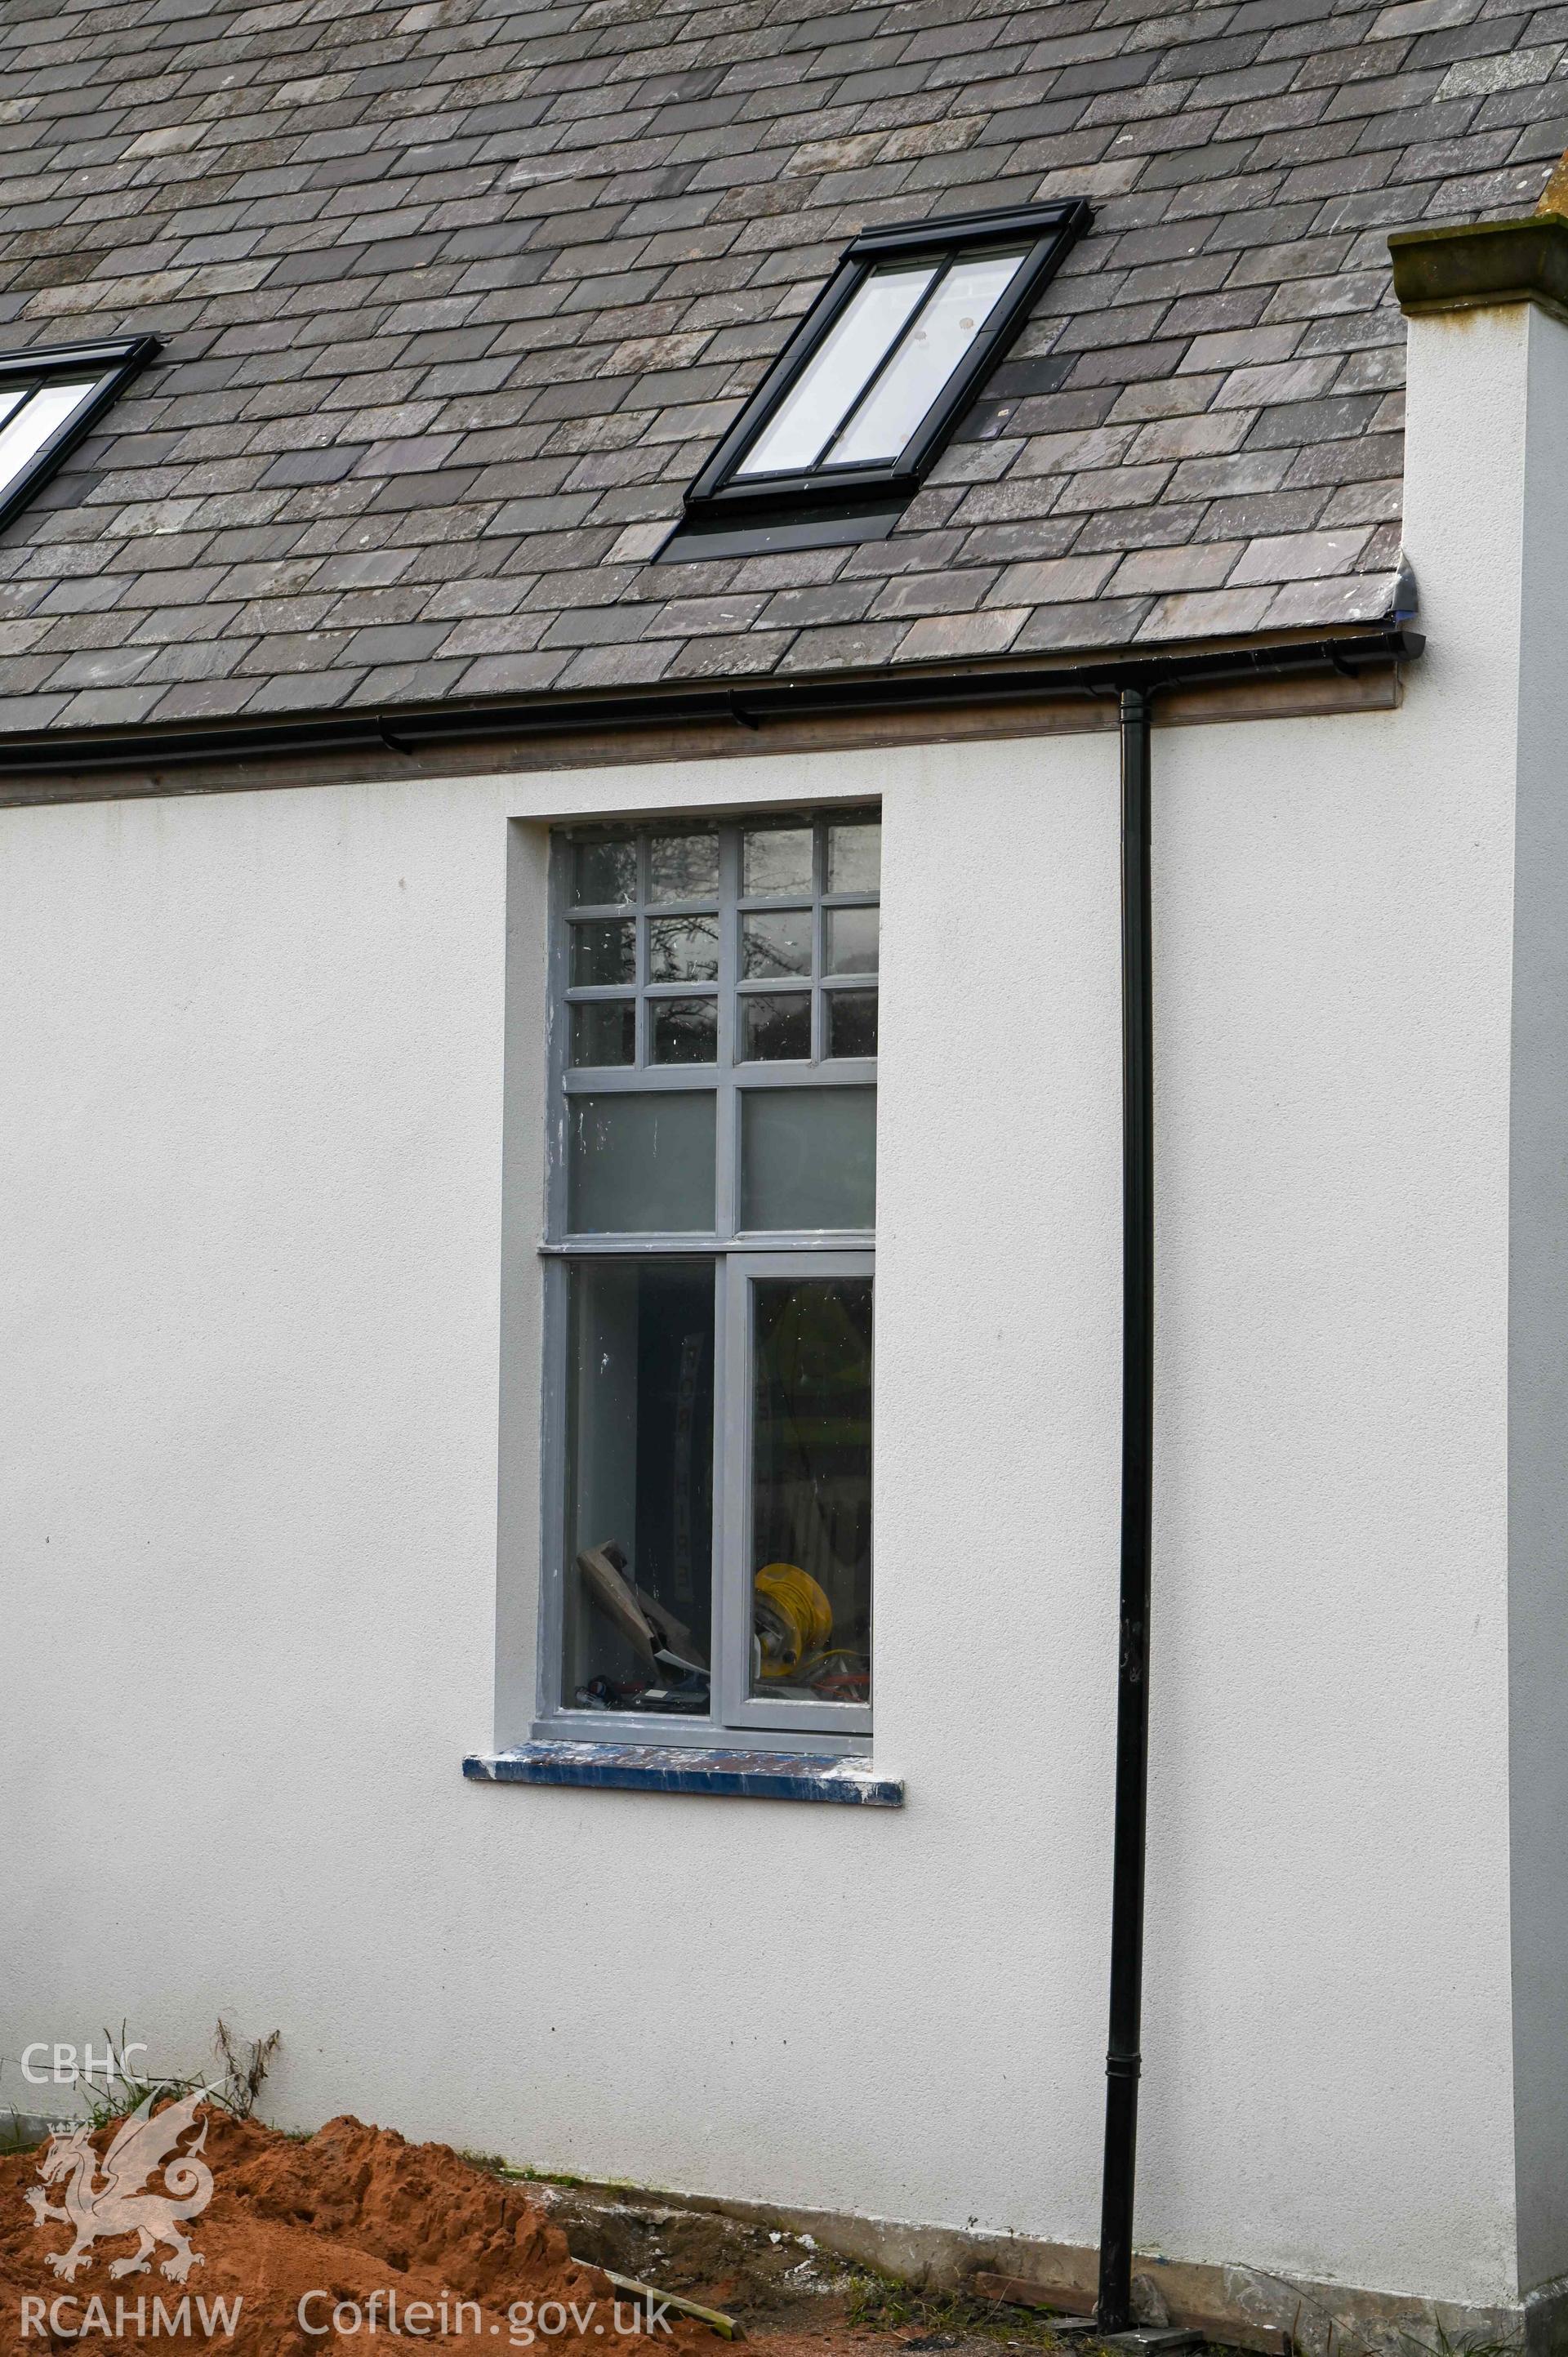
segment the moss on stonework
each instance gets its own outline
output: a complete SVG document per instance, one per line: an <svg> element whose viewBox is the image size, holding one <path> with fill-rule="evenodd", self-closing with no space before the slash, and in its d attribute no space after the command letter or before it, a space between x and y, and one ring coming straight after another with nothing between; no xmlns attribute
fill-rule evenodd
<svg viewBox="0 0 1568 2357"><path fill-rule="evenodd" d="M1419 313L1531 301L1568 321L1568 216L1541 211L1523 220L1437 227L1392 233L1389 239L1396 295L1404 312Z"/></svg>

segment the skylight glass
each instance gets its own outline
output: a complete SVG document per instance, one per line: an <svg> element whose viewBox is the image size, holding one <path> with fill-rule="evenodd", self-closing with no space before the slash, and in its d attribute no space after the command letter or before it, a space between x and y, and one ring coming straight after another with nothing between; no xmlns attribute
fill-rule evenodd
<svg viewBox="0 0 1568 2357"><path fill-rule="evenodd" d="M653 556L661 564L886 538L1026 318L1034 303L1092 216L1085 199L1067 199L867 228L843 251L836 268L685 492L682 517Z"/></svg>
<svg viewBox="0 0 1568 2357"><path fill-rule="evenodd" d="M955 262L924 304L894 356L845 431L828 453L829 464L843 465L897 457L939 395L1019 269L1022 253Z"/></svg>
<svg viewBox="0 0 1568 2357"><path fill-rule="evenodd" d="M138 370L157 353L158 339L147 335L0 353L0 531L22 510L86 435Z"/></svg>
<svg viewBox="0 0 1568 2357"><path fill-rule="evenodd" d="M14 401L9 393L0 396L13 404L0 429L0 501L4 500L48 443L100 389L103 379L46 383Z"/></svg>
<svg viewBox="0 0 1568 2357"><path fill-rule="evenodd" d="M935 267L878 270L867 277L738 470L742 476L801 470L814 465L938 274Z"/></svg>

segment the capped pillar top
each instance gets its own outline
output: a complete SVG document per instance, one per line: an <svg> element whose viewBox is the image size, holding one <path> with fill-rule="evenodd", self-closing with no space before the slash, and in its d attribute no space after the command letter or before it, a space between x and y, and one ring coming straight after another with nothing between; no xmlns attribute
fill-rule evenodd
<svg viewBox="0 0 1568 2357"><path fill-rule="evenodd" d="M1568 158L1566 155L1554 169L1534 214L1509 221L1426 227L1393 232L1389 239L1396 296L1404 313L1418 314L1530 301L1568 323Z"/></svg>

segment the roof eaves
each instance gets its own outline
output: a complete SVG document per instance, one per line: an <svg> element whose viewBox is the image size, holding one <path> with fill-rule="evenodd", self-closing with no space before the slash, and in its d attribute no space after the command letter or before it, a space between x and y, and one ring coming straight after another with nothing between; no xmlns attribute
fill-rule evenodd
<svg viewBox="0 0 1568 2357"><path fill-rule="evenodd" d="M1338 629L1093 650L1080 655L838 672L734 687L713 685L589 695L443 701L359 715L317 711L212 726L52 731L0 740L0 781L128 770L156 775L220 763L235 786L254 780L233 772L246 765L298 755L378 752L415 758L426 748L510 740L519 746L580 734L648 731L719 724L761 734L779 723L897 715L951 715L977 706L1019 708L1067 700L1111 704L1124 687L1138 686L1154 694L1180 686L1339 676L1343 680L1398 670L1419 655L1424 641L1402 616ZM10 791L0 782L0 802L43 796Z"/></svg>

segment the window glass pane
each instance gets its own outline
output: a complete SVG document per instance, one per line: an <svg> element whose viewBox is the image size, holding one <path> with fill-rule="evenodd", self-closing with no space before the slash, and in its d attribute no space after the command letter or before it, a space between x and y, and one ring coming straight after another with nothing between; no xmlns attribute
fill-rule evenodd
<svg viewBox="0 0 1568 2357"><path fill-rule="evenodd" d="M739 1056L742 1060L805 1060L811 1056L811 996L806 991L787 995L746 995L740 999L741 1036Z"/></svg>
<svg viewBox="0 0 1568 2357"><path fill-rule="evenodd" d="M633 921L628 920L577 923L571 927L571 982L579 985L601 985L635 981L635 932Z"/></svg>
<svg viewBox="0 0 1568 2357"><path fill-rule="evenodd" d="M746 897L775 897L810 891L812 888L812 845L811 826L747 829L744 837L743 892Z"/></svg>
<svg viewBox="0 0 1568 2357"><path fill-rule="evenodd" d="M878 891L880 880L880 823L872 821L832 823L828 828L827 889L831 892Z"/></svg>
<svg viewBox="0 0 1568 2357"><path fill-rule="evenodd" d="M574 901L578 905L591 906L630 902L636 898L636 845L631 838L600 838L579 839L574 846Z"/></svg>
<svg viewBox="0 0 1568 2357"><path fill-rule="evenodd" d="M654 982L691 982L716 980L718 969L718 929L716 918L659 919L649 923L650 979Z"/></svg>
<svg viewBox="0 0 1568 2357"><path fill-rule="evenodd" d="M715 899L718 887L718 839L715 833L701 833L655 836L650 840L649 897L651 902L689 901Z"/></svg>
<svg viewBox="0 0 1568 2357"><path fill-rule="evenodd" d="M690 1000L649 999L648 1004L651 1060L657 1064L711 1063L716 1060L717 1005L715 997Z"/></svg>
<svg viewBox="0 0 1568 2357"><path fill-rule="evenodd" d="M875 1089L869 1087L748 1089L742 1097L741 1226L749 1231L871 1229L875 1222Z"/></svg>
<svg viewBox="0 0 1568 2357"><path fill-rule="evenodd" d="M572 1065L576 1066L627 1066L635 1062L635 1000L579 1002L572 1006Z"/></svg>
<svg viewBox="0 0 1568 2357"><path fill-rule="evenodd" d="M887 269L873 272L864 282L736 471L742 476L801 469L813 464L937 274L933 267Z"/></svg>
<svg viewBox="0 0 1568 2357"><path fill-rule="evenodd" d="M947 273L889 365L827 458L833 466L896 457L902 452L1022 264L1021 253L957 262Z"/></svg>
<svg viewBox="0 0 1568 2357"><path fill-rule="evenodd" d="M752 1692L758 1696L866 1703L870 1700L873 1316L870 1277L755 1279L753 1310L751 1551L753 1587Z"/></svg>
<svg viewBox="0 0 1568 2357"><path fill-rule="evenodd" d="M878 995L876 991L845 990L826 994L827 1021L827 1053L830 1058L875 1057L877 1052L877 1018Z"/></svg>
<svg viewBox="0 0 1568 2357"><path fill-rule="evenodd" d="M711 1231L714 1225L715 1112L714 1093L707 1090L572 1096L567 1103L569 1226L573 1233Z"/></svg>
<svg viewBox="0 0 1568 2357"><path fill-rule="evenodd" d="M14 409L0 431L0 495L5 491L49 439L94 392L96 381L40 385L20 407Z"/></svg>
<svg viewBox="0 0 1568 2357"><path fill-rule="evenodd" d="M829 974L875 974L878 971L879 909L873 907L828 910L825 921L825 971Z"/></svg>
<svg viewBox="0 0 1568 2357"><path fill-rule="evenodd" d="M714 1264L639 1260L577 1265L570 1273L564 1620L562 1700L565 1706L693 1716L707 1713L711 1644L714 1288Z"/></svg>
<svg viewBox="0 0 1568 2357"><path fill-rule="evenodd" d="M810 977L812 959L812 920L810 909L776 912L749 913L743 919L741 936L741 974L746 978L798 975Z"/></svg>

